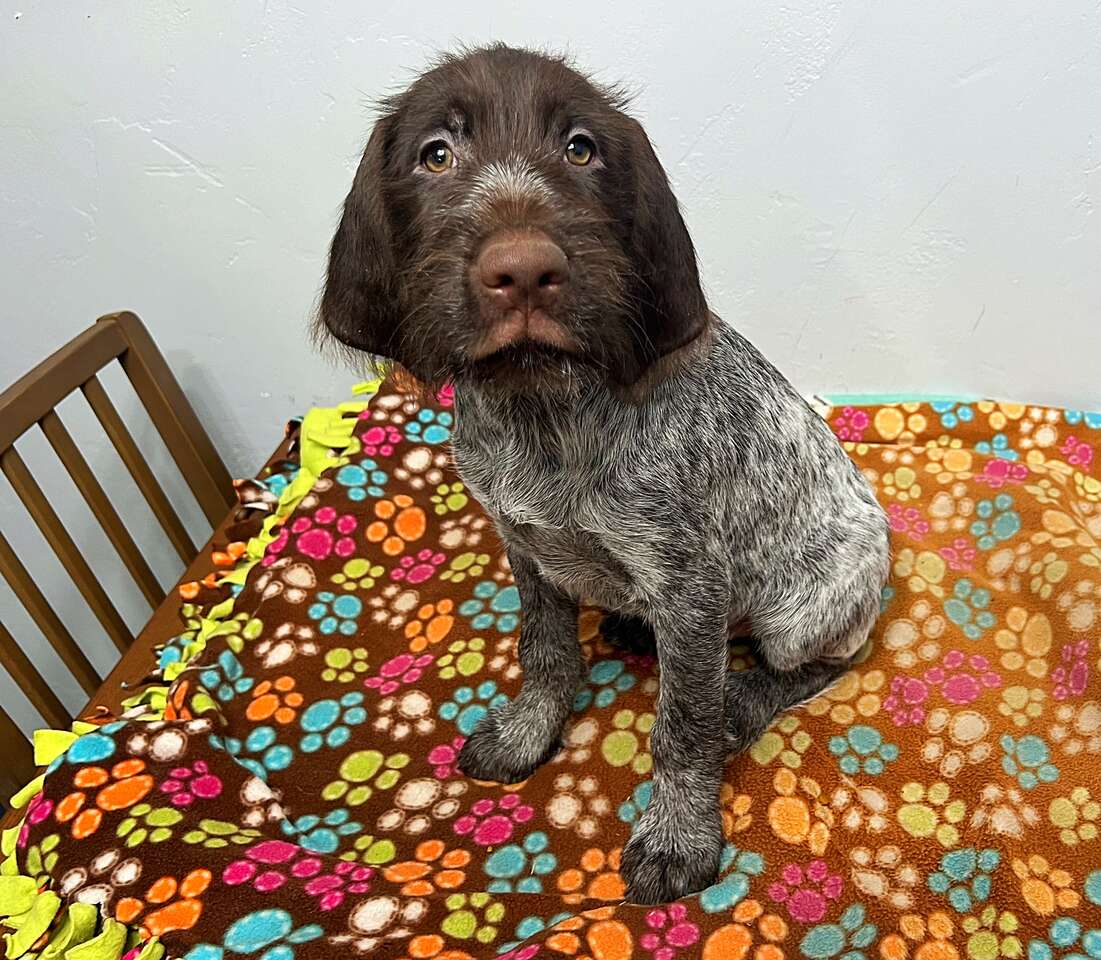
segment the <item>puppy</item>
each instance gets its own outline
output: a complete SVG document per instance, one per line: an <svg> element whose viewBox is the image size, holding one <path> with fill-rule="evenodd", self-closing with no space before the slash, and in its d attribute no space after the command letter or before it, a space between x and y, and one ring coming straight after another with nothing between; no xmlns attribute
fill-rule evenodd
<svg viewBox="0 0 1101 960"><path fill-rule="evenodd" d="M888 568L888 525L868 485L822 421L775 368L736 332L710 313L699 280L694 249L662 168L641 126L623 113L623 100L552 57L499 46L445 59L385 105L367 144L335 234L320 314L324 327L347 346L393 359L426 384L453 383L456 415L453 456L465 481L494 519L505 544L523 605L519 652L524 678L517 698L486 716L463 746L458 766L470 777L511 783L523 780L557 751L583 669L576 628L579 599L591 599L616 615L615 633L655 642L660 668L657 719L650 738L654 764L652 801L637 823L620 861L631 901L661 903L704 888L716 878L723 841L718 797L725 756L752 743L780 710L816 694L844 671L874 625ZM760 665L741 674L728 672L728 641L736 627L750 630Z"/></svg>

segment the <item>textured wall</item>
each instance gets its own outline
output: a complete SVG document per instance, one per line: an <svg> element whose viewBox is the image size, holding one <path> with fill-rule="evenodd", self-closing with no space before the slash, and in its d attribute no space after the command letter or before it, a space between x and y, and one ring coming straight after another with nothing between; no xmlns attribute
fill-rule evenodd
<svg viewBox="0 0 1101 960"><path fill-rule="evenodd" d="M1101 183L1101 9L1096 0L982 0L901 4L823 0L692 5L661 0L480 3L422 2L225 3L117 2L6 5L0 19L0 277L4 292L0 383L6 383L101 312L127 306L146 318L235 474L252 469L272 445L283 419L314 402L342 397L349 376L315 357L303 333L322 275L326 245L366 134L369 100L401 83L437 49L495 38L568 51L602 78L626 80L684 205L715 308L757 342L803 391L968 392L1101 408L1101 219L1093 213Z"/></svg>

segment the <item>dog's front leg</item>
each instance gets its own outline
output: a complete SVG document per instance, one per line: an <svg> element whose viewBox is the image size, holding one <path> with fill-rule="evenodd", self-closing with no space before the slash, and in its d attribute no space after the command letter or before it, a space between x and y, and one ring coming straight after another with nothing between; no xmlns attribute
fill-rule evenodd
<svg viewBox="0 0 1101 960"><path fill-rule="evenodd" d="M508 555L523 607L518 656L524 674L520 691L513 701L486 714L463 746L458 761L459 769L475 779L512 783L525 779L556 752L584 669L577 636L577 603L543 577L533 561L512 547Z"/></svg>
<svg viewBox="0 0 1101 960"><path fill-rule="evenodd" d="M682 596L672 604L664 604L654 617L660 673L657 719L650 738L654 763L653 790L650 803L635 826L621 859L628 900L646 905L667 902L705 888L716 880L723 843L719 802L719 791L726 750L723 726L725 677L727 670L727 605L720 596L704 599Z"/></svg>

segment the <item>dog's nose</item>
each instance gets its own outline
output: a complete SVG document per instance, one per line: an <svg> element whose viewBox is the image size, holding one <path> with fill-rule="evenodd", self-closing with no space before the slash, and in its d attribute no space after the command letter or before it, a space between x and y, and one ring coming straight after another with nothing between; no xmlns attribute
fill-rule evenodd
<svg viewBox="0 0 1101 960"><path fill-rule="evenodd" d="M526 314L549 305L568 281L569 265L564 252L543 233L531 231L507 234L491 240L482 250L476 261L475 272L482 287L482 294L505 309L516 308Z"/></svg>

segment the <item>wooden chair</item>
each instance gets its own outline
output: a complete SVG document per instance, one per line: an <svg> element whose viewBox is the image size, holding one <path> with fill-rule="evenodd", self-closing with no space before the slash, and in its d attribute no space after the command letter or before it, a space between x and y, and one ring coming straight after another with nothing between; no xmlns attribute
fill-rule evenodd
<svg viewBox="0 0 1101 960"><path fill-rule="evenodd" d="M0 468L28 513L71 578L71 582L121 653L128 649L135 638L14 446L18 438L37 426L69 474L142 595L155 610L166 595L104 489L54 408L67 396L80 390L185 566L193 560L198 550L96 374L118 361L209 522L215 527L235 502L230 476L147 329L134 313L124 312L103 317L0 395ZM0 530L0 574L84 691L92 695L103 681ZM53 727L67 727L72 717L8 629L0 622L0 662L46 721ZM33 776L34 768L29 741L0 706L0 803Z"/></svg>

